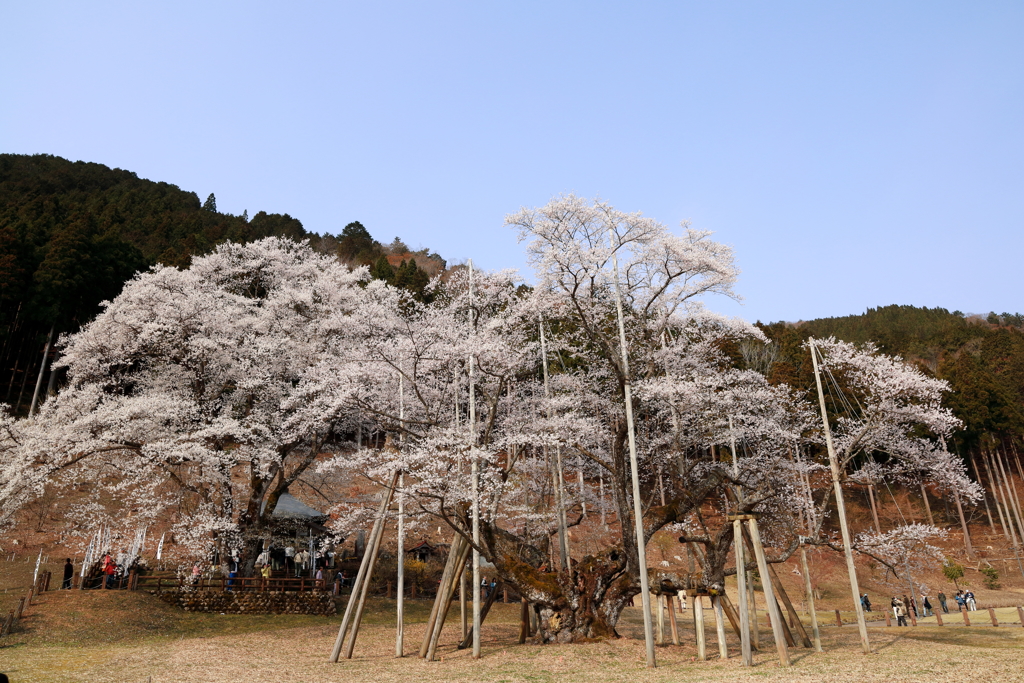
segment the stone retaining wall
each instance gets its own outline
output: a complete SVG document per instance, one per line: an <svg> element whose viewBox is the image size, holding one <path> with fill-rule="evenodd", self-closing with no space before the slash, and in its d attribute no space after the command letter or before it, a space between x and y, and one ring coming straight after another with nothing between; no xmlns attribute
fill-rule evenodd
<svg viewBox="0 0 1024 683"><path fill-rule="evenodd" d="M309 592L286 592L184 591L173 590L160 593L157 597L190 612L210 612L232 614L304 614L329 616L336 614L336 605L331 594L323 591Z"/></svg>

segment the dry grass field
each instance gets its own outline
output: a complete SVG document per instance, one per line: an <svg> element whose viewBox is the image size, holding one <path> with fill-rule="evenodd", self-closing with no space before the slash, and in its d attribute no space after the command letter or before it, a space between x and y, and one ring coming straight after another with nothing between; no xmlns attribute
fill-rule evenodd
<svg viewBox="0 0 1024 683"><path fill-rule="evenodd" d="M856 627L835 627L834 616L821 612L823 654L794 648L792 668L779 668L762 613L762 647L751 670L739 666L737 639L729 637L731 659L719 661L711 612L707 611L709 662L696 662L691 614L680 617L683 645L658 647L659 669L645 669L639 610L626 609L621 640L568 646L517 645L518 606L497 604L483 630L483 658L478 661L454 647L460 630L454 610L442 638L441 661L427 662L415 657L430 607L429 601L411 601L408 610L405 659L394 658L394 601L375 599L369 607L353 660L331 665L327 660L341 617L187 614L141 592L51 591L38 598L23 622L21 630L0 642L0 669L16 682L124 681L129 682L290 682L487 681L493 683L557 681L733 681L746 679L788 681L1024 681L1024 631L1013 608L998 609L1000 628L991 627L986 611L972 613L972 627L965 627L958 615L950 615L944 627L923 624L915 628L873 626L870 630L874 654L860 655Z"/></svg>

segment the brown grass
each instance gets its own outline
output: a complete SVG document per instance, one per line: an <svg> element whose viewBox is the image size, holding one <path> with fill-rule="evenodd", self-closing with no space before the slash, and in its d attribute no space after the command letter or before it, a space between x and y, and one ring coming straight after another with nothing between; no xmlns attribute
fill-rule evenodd
<svg viewBox="0 0 1024 683"><path fill-rule="evenodd" d="M409 606L404 659L394 659L394 601L376 599L369 606L353 660L331 665L327 660L341 618L294 616L241 616L210 614L186 614L143 593L75 591L47 593L32 607L21 631L0 645L0 668L15 681L140 681L297 682L480 681L503 682L568 681L729 681L750 677L784 681L960 681L964 680L1023 681L1020 652L1024 636L1013 609L999 610L1000 629L988 625L987 612L972 612L972 628L962 626L958 615L951 615L945 627L870 628L874 654L860 655L856 627L822 626L824 654L794 648L792 668L780 669L764 625L762 629L762 648L752 669L742 669L737 658L719 661L710 610L707 614L710 662L696 662L691 614L680 617L684 645L658 647L659 669L645 669L639 610L628 608L620 629L625 637L617 641L565 646L516 645L518 606L497 604L483 631L483 658L477 662L454 646L459 634L457 610L453 610L442 639L441 662L426 662L414 656L422 638L430 602L414 601ZM730 653L735 657L739 643L730 635Z"/></svg>

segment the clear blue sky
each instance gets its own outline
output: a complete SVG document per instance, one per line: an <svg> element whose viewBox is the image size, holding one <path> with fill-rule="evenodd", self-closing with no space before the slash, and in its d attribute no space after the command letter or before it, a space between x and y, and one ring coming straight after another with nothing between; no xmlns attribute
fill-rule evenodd
<svg viewBox="0 0 1024 683"><path fill-rule="evenodd" d="M233 3L229 2L5 2L0 9L0 152L47 153L120 167L206 195L215 191L220 210L288 212L315 232L333 232L358 219L382 242L400 236L411 245L430 247L453 261L472 257L482 268L523 267L523 251L502 223L504 214L568 191L605 198L622 210L640 210L673 226L685 218L735 247L745 305L709 300L711 308L755 320L794 320L862 312L866 307L899 303L996 312L1024 310L1021 294L1024 229L1024 4L973 2L727 2L605 3L595 2Z"/></svg>

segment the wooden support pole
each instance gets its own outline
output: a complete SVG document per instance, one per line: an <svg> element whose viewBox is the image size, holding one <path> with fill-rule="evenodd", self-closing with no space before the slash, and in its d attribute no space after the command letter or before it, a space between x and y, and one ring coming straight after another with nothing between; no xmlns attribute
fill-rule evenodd
<svg viewBox="0 0 1024 683"><path fill-rule="evenodd" d="M931 526L935 526L934 521L927 494L927 490L922 482L920 485L921 493L929 523Z"/></svg>
<svg viewBox="0 0 1024 683"><path fill-rule="evenodd" d="M785 636L785 628L774 594L770 580L764 582L764 577L769 576L768 567L762 546L756 519L749 519L746 523L752 542L757 563L761 577L770 620L781 665L787 667L791 664Z"/></svg>
<svg viewBox="0 0 1024 683"><path fill-rule="evenodd" d="M782 618L782 629L788 648L796 647L796 642L790 625L786 623L784 615ZM776 599L776 605L780 615L783 614L781 606Z"/></svg>
<svg viewBox="0 0 1024 683"><path fill-rule="evenodd" d="M665 645L664 632L664 626L665 616L664 612L663 595L656 595L654 596L657 603L656 644L661 645Z"/></svg>
<svg viewBox="0 0 1024 683"><path fill-rule="evenodd" d="M891 622L891 618L890 614L888 610L886 610L885 615L886 627L891 627L892 626Z"/></svg>
<svg viewBox="0 0 1024 683"><path fill-rule="evenodd" d="M462 637L464 640L469 632L467 604L467 573L464 567L459 571L459 592L460 612Z"/></svg>
<svg viewBox="0 0 1024 683"><path fill-rule="evenodd" d="M358 595L354 589L349 601L349 606L346 610L346 615L351 614L351 631L347 644L344 649L344 658L350 659L353 653L370 584L386 522L386 514L392 500L400 473L396 472L386 492L382 497L382 503L379 513L379 517L375 526L375 534L371 534L372 541L367 548L369 555L368 561L363 564L365 571ZM354 613L349 612L354 599L356 600ZM343 621L343 626L348 625Z"/></svg>
<svg viewBox="0 0 1024 683"><path fill-rule="evenodd" d="M728 659L729 656L724 625L724 617L720 598L717 596L711 596L716 625L716 631L721 659Z"/></svg>
<svg viewBox="0 0 1024 683"><path fill-rule="evenodd" d="M832 480L845 556L861 643L864 654L871 653L858 580L856 574L852 548L852 542L848 524L844 498L841 483L841 473L838 459L833 442L827 415L824 393L818 363L818 353L812 337L809 343L823 427L830 464Z"/></svg>
<svg viewBox="0 0 1024 683"><path fill-rule="evenodd" d="M443 595L443 602L438 611L426 656L429 661L433 661L447 614L455 592L455 578L452 574L449 579ZM471 545L464 540L456 566L460 567L464 566L471 550ZM474 650L478 647L479 640L478 635L474 635L474 630L469 633L473 636ZM476 588L477 605L479 605L479 589ZM477 614L474 614L474 622L477 622Z"/></svg>
<svg viewBox="0 0 1024 683"><path fill-rule="evenodd" d="M431 613L428 619L426 630L419 654L421 658L426 657L433 633L434 628L443 600L444 587L456 570L457 562L465 542L460 534L456 534L453 539L438 587Z"/></svg>
<svg viewBox="0 0 1024 683"><path fill-rule="evenodd" d="M743 524L741 520L733 519L733 538L737 570L737 580L739 604L739 632L741 644L741 661L743 666L753 666L746 579L746 563L744 549L744 544L741 540L743 536Z"/></svg>
<svg viewBox="0 0 1024 683"><path fill-rule="evenodd" d="M357 587L361 589L363 584L368 582L368 573L372 572L371 560L365 552L355 579L343 619L335 643L330 662L338 662L344 640L353 614L357 599ZM371 539L378 539L382 531L387 510L397 482L398 472L393 475L391 484L383 496L371 533Z"/></svg>
<svg viewBox="0 0 1024 683"><path fill-rule="evenodd" d="M481 609L480 624L482 625L486 618L492 606L496 600L498 592L497 587L489 593L488 596ZM472 632L460 642L457 649L464 649L470 646L474 639Z"/></svg>
<svg viewBox="0 0 1024 683"><path fill-rule="evenodd" d="M876 533L881 534L880 525L877 510L873 484L868 484L869 499L871 506L872 517L874 522Z"/></svg>
<svg viewBox="0 0 1024 683"><path fill-rule="evenodd" d="M1018 605L1016 608L1018 614L1020 625L1024 628L1024 607Z"/></svg>
<svg viewBox="0 0 1024 683"><path fill-rule="evenodd" d="M750 601L749 604L749 614L750 630L752 647L755 651L760 649L760 627L757 619L756 602L756 592L754 586L753 571L749 570L745 573Z"/></svg>
<svg viewBox="0 0 1024 683"><path fill-rule="evenodd" d="M673 645L678 645L680 644L675 607L676 596L670 594L667 595L670 629Z"/></svg>
<svg viewBox="0 0 1024 683"><path fill-rule="evenodd" d="M812 645L800 619L798 614L776 572L773 565L768 564L768 573L776 598L781 600L790 618L790 622L800 635L803 647L810 648ZM752 554L754 553L750 538L744 534L745 543ZM790 632L787 642L791 645L795 646L795 639Z"/></svg>
<svg viewBox="0 0 1024 683"><path fill-rule="evenodd" d="M737 637L740 638L741 634L741 626L740 619L735 607L731 602L727 594L723 593L720 595L723 611Z"/></svg>
<svg viewBox="0 0 1024 683"><path fill-rule="evenodd" d="M935 610L934 613L937 623L938 626L944 626L942 617L941 610Z"/></svg>
<svg viewBox="0 0 1024 683"><path fill-rule="evenodd" d="M628 348L625 330L621 289L617 257L617 251L620 245L616 244L617 237L614 226L609 226L611 254L615 289L615 297L620 346L620 358L623 381L624 403L627 425L627 438L630 456L630 469L636 544L641 592L645 642L646 663L648 668L656 667L648 571L646 552L646 541L643 519L642 500L633 410L633 403Z"/></svg>
<svg viewBox="0 0 1024 683"><path fill-rule="evenodd" d="M705 634L702 596L698 594L694 594L692 603L693 607L697 652L697 659L703 661L707 659L706 650L706 638Z"/></svg>
<svg viewBox="0 0 1024 683"><path fill-rule="evenodd" d="M398 500L397 557L397 575L396 579L397 587L396 620L396 642L395 653L396 657L404 657L404 599L405 585L404 574L405 552L405 532L404 528L405 520L404 495L404 474L400 474L398 482L399 492Z"/></svg>
<svg viewBox="0 0 1024 683"><path fill-rule="evenodd" d="M963 619L965 627L971 625L967 609L965 607L961 607L960 609Z"/></svg>
<svg viewBox="0 0 1024 683"><path fill-rule="evenodd" d="M801 561L805 584L805 589L807 598L808 610L810 616L815 650L818 652L822 652L819 627L817 620L815 600L807 558L806 549L802 544L800 549Z"/></svg>
<svg viewBox="0 0 1024 683"><path fill-rule="evenodd" d="M989 606L988 610L991 620L993 626L998 628L998 622L994 608L990 607Z"/></svg>
<svg viewBox="0 0 1024 683"><path fill-rule="evenodd" d="M519 638L518 640L519 644L525 644L530 632L529 615L529 603L525 598L521 598L520 625ZM465 638L465 632L462 637Z"/></svg>
<svg viewBox="0 0 1024 683"><path fill-rule="evenodd" d="M835 613L836 625L838 627L842 627L843 625L841 614L839 609L835 609Z"/></svg>

